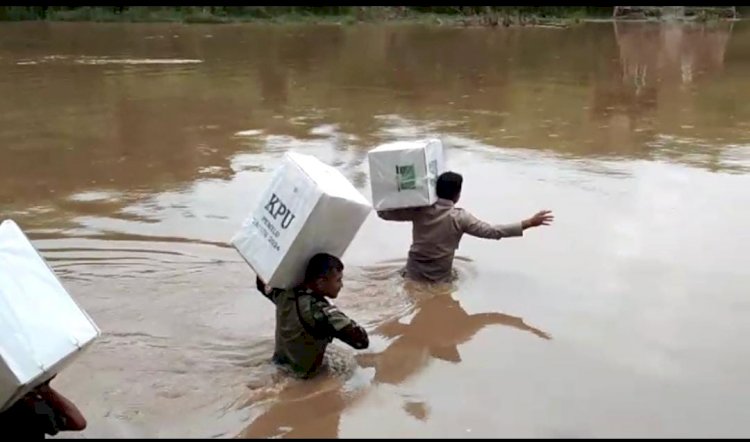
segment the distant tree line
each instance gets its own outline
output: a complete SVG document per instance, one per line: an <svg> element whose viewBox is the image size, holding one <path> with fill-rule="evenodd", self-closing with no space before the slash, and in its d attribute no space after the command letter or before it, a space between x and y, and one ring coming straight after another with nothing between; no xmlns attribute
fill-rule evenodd
<svg viewBox="0 0 750 442"><path fill-rule="evenodd" d="M599 16L611 15L613 10L611 6L562 7L538 6L404 6L378 7L344 6L183 6L161 7L101 6L92 7L84 6L0 6L0 20L38 20L66 18L97 19L129 15L133 18L150 13L158 12L165 16L170 13L175 17L193 15L209 15L219 17L244 17L267 18L285 15L339 16L367 14L368 9L388 9L391 15L400 13L404 15L415 14L475 15L489 12L515 14L530 14L542 16L594 15Z"/></svg>
<svg viewBox="0 0 750 442"><path fill-rule="evenodd" d="M556 19L606 17L612 17L616 7L612 6L173 6L169 7L151 6L0 6L0 21L41 20L102 21L158 21L215 22L292 17L344 17L353 20L407 18L428 15L463 17L492 16L496 22L499 17L531 17ZM706 10L735 7L692 7L688 8L706 8ZM736 8L740 15L749 8L740 6ZM627 9L638 7L618 7ZM711 12L701 11L705 15Z"/></svg>

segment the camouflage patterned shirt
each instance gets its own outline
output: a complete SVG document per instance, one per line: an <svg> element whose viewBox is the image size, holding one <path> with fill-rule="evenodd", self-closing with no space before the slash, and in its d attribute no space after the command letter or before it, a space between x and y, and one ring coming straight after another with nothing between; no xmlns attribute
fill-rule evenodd
<svg viewBox="0 0 750 442"><path fill-rule="evenodd" d="M284 366L300 377L309 378L317 374L323 364L323 360L327 346L335 337L356 349L363 349L369 346L368 336L365 330L322 296L304 288L288 289L271 289L267 291L262 281L257 279L257 289L276 305L276 320L274 362Z"/></svg>

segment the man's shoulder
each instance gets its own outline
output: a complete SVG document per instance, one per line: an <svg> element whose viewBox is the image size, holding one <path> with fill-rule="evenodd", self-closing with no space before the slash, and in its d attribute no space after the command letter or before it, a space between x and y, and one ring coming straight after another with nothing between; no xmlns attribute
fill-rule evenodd
<svg viewBox="0 0 750 442"><path fill-rule="evenodd" d="M347 324L351 321L346 314L341 311L336 305L329 302L325 299L311 295L305 295L299 298L301 302L300 306L304 313L317 323L326 323L341 327Z"/></svg>
<svg viewBox="0 0 750 442"><path fill-rule="evenodd" d="M472 217L474 216L472 212L462 207L455 207L455 205L452 209L452 212L455 216L460 217Z"/></svg>
<svg viewBox="0 0 750 442"><path fill-rule="evenodd" d="M296 293L295 300L302 306L309 309L317 309L322 307L325 303L320 301L316 296L310 294L304 293Z"/></svg>
<svg viewBox="0 0 750 442"><path fill-rule="evenodd" d="M325 308L331 304L326 300L307 291L302 290L298 290L293 295L293 299L299 304L300 312L304 315L313 315L325 309Z"/></svg>
<svg viewBox="0 0 750 442"><path fill-rule="evenodd" d="M292 301L296 298L295 289L286 289L274 288L271 292L272 297L275 303L279 304L280 303Z"/></svg>
<svg viewBox="0 0 750 442"><path fill-rule="evenodd" d="M448 212L453 219L461 219L471 215L467 210L462 207L458 207L454 206L448 209Z"/></svg>
<svg viewBox="0 0 750 442"><path fill-rule="evenodd" d="M303 302L314 315L318 315L316 319L320 319L321 315L327 317L335 313L340 313L340 310L336 306L325 299L311 294L303 294L300 298Z"/></svg>

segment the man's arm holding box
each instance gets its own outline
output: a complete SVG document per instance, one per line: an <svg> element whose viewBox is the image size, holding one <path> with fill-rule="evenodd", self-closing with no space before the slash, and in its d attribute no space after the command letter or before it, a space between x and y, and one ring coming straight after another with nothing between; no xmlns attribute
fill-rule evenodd
<svg viewBox="0 0 750 442"><path fill-rule="evenodd" d="M276 302L276 298L282 290L278 289L272 288L268 286L261 280L259 276L256 276L256 287L258 291L275 304Z"/></svg>
<svg viewBox="0 0 750 442"><path fill-rule="evenodd" d="M419 208L404 208L402 209L398 209L382 210L377 212L378 216L382 219L389 221L413 221L415 217L418 212Z"/></svg>

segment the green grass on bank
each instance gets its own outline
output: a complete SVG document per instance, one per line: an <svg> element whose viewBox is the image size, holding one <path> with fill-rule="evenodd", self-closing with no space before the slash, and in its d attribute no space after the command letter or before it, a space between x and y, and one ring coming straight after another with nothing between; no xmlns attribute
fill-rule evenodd
<svg viewBox="0 0 750 442"><path fill-rule="evenodd" d="M390 21L413 21L440 22L463 21L467 24L505 25L526 22L594 18L605 18L611 16L612 7L559 7L449 6L431 7L393 6L383 7L333 6L325 7L277 6L271 7L257 6L153 7L120 7L0 6L0 21L15 21L38 20L61 21L131 22L225 23L255 21L284 22L335 22L342 23Z"/></svg>
<svg viewBox="0 0 750 442"><path fill-rule="evenodd" d="M358 22L375 22L398 21L446 24L492 26L564 24L586 20L611 18L614 6L585 7L581 6L341 6L198 6L153 7L137 6L132 7L104 6L89 7L43 6L0 6L0 21L18 21L37 20L60 21L128 22L232 23L237 22L269 22L276 23L299 22L352 24ZM712 18L711 13L703 11L696 19L704 21ZM737 7L740 14L747 8Z"/></svg>

